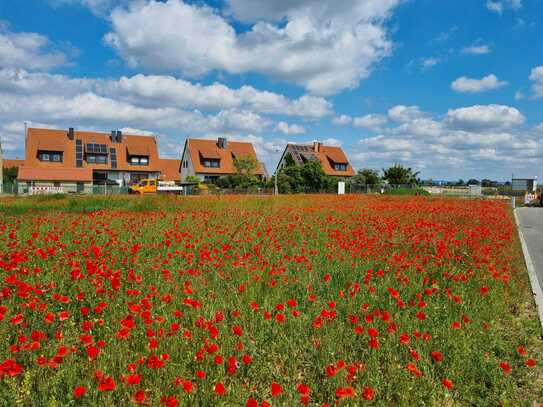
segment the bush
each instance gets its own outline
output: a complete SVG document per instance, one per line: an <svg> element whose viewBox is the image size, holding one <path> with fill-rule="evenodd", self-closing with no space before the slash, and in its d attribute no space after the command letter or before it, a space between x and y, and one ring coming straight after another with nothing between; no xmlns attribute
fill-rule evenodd
<svg viewBox="0 0 543 407"><path fill-rule="evenodd" d="M423 189L419 188L398 188L396 189L389 189L385 191L385 194L390 195L402 195L400 196L414 195L429 196L430 194L429 192Z"/></svg>

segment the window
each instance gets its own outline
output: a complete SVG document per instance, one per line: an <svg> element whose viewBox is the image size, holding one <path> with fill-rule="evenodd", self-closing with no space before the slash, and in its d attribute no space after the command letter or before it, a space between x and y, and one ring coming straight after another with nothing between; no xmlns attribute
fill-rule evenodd
<svg viewBox="0 0 543 407"><path fill-rule="evenodd" d="M83 153L82 140L80 139L76 139L76 167L77 167L81 168L83 165Z"/></svg>
<svg viewBox="0 0 543 407"><path fill-rule="evenodd" d="M87 154L86 157L86 161L90 164L106 164L107 162L107 157L106 155L98 154Z"/></svg>
<svg viewBox="0 0 543 407"><path fill-rule="evenodd" d="M341 164L335 163L334 166L334 170L339 171L347 171L347 164L343 163Z"/></svg>
<svg viewBox="0 0 543 407"><path fill-rule="evenodd" d="M62 152L41 151L38 151L38 158L40 161L51 162L62 162Z"/></svg>
<svg viewBox="0 0 543 407"><path fill-rule="evenodd" d="M129 159L129 163L132 165L148 165L149 163L149 157L147 156L130 156Z"/></svg>
<svg viewBox="0 0 543 407"><path fill-rule="evenodd" d="M150 180L149 183L150 186L155 186L155 180Z"/></svg>
<svg viewBox="0 0 543 407"><path fill-rule="evenodd" d="M110 155L111 167L114 169L118 168L117 167L117 160L116 149L114 148L110 148Z"/></svg>
<svg viewBox="0 0 543 407"><path fill-rule="evenodd" d="M216 159L204 159L203 162L203 166L207 168L219 168L220 166L220 160Z"/></svg>
<svg viewBox="0 0 543 407"><path fill-rule="evenodd" d="M184 160L186 161L183 161L183 166L182 164L183 168L188 168L188 161Z"/></svg>

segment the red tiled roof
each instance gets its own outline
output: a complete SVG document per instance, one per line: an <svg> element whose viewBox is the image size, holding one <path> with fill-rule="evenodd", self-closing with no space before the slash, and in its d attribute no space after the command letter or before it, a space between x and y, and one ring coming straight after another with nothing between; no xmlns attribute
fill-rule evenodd
<svg viewBox="0 0 543 407"><path fill-rule="evenodd" d="M316 142L312 145L298 144L289 143L286 148L286 151L292 155L297 165L302 165L302 160L310 160L319 159L325 174L332 176L342 176L347 177L356 175L346 156L342 149L340 147L330 146L325 146L320 143ZM346 164L347 166L346 171L338 171L333 168L334 164Z"/></svg>
<svg viewBox="0 0 543 407"><path fill-rule="evenodd" d="M108 152L108 164L93 164L83 161L83 168L126 171L149 172L158 172L160 168L158 150L155 138L151 136L144 136L123 134L120 143L113 143L110 134L97 132L79 131L74 131L74 140L70 140L67 135L68 131L64 130L29 128L27 135L27 142L25 156L25 166L35 168L75 168L75 140L80 138L84 147L89 143L106 145ZM62 162L42 162L37 157L37 152L43 146L49 148L55 147L53 151L61 151L63 155ZM128 150L135 155L149 155L149 165L131 165L128 160ZM117 169L112 169L110 158L110 148L115 148L117 157Z"/></svg>
<svg viewBox="0 0 543 407"><path fill-rule="evenodd" d="M19 168L18 175L18 180L23 181L62 181L85 182L91 182L93 179L92 168L71 168L67 167L59 168L45 168L23 167L25 166Z"/></svg>
<svg viewBox="0 0 543 407"><path fill-rule="evenodd" d="M253 173L257 175L266 175L263 166L258 160L256 153L252 144L245 142L227 141L226 148L219 148L216 140L188 139L186 146L189 150L189 152L195 172L200 173L225 175L230 174L235 174L237 171L234 165L234 158L250 157L257 161L257 168ZM210 168L202 166L201 158L214 159L220 159L219 168Z"/></svg>
<svg viewBox="0 0 543 407"><path fill-rule="evenodd" d="M321 145L319 150L316 154L319 159L324 170L327 175L338 176L354 176L355 173L346 156L342 149L340 147L324 146ZM342 164L347 164L347 171L336 171L332 165L333 163Z"/></svg>
<svg viewBox="0 0 543 407"><path fill-rule="evenodd" d="M160 166L161 178L167 181L180 181L181 174L180 173L181 160L171 159L160 159Z"/></svg>
<svg viewBox="0 0 543 407"><path fill-rule="evenodd" d="M3 168L14 168L12 167L18 168L24 165L24 160L20 159L3 159L2 164Z"/></svg>

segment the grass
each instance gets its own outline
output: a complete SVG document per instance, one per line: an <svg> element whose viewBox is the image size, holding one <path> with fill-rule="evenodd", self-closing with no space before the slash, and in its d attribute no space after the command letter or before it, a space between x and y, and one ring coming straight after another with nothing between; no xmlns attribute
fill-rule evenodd
<svg viewBox="0 0 543 407"><path fill-rule="evenodd" d="M541 330L537 318L510 208L500 202L419 197L317 195L278 197L115 197L12 199L0 202L0 270L3 280L0 328L0 405L130 405L142 400L149 405L242 405L265 401L275 405L362 405L528 405L543 401ZM85 388L85 395L73 394L76 388ZM224 384L225 394L214 391Z"/></svg>

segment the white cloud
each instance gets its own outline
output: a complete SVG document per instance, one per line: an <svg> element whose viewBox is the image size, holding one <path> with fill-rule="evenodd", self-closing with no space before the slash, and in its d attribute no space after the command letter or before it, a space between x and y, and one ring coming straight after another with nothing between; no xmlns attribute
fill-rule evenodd
<svg viewBox="0 0 543 407"><path fill-rule="evenodd" d="M451 127L469 130L477 129L478 130L486 130L500 128L509 128L524 123L525 117L515 108L507 106L494 104L490 105L480 105L450 110L447 113L445 120Z"/></svg>
<svg viewBox="0 0 543 407"><path fill-rule="evenodd" d="M45 70L67 64L68 60L65 54L54 49L48 38L40 34L23 32L15 33L7 31L5 26L0 26L0 68L23 68L33 70Z"/></svg>
<svg viewBox="0 0 543 407"><path fill-rule="evenodd" d="M524 93L520 90L517 90L515 93L514 98L515 96L515 100L523 100L525 97Z"/></svg>
<svg viewBox="0 0 543 407"><path fill-rule="evenodd" d="M422 118L425 116L418 106L410 106L398 105L389 109L388 113L388 117L392 120L396 122L403 123L413 121L413 120Z"/></svg>
<svg viewBox="0 0 543 407"><path fill-rule="evenodd" d="M97 15L102 16L115 7L123 6L129 3L130 0L47 0L51 5L55 7L70 5L79 5L87 8L93 13Z"/></svg>
<svg viewBox="0 0 543 407"><path fill-rule="evenodd" d="M543 66L539 66L532 69L531 72L529 79L533 82L532 87L533 94L534 98L539 98L543 97Z"/></svg>
<svg viewBox="0 0 543 407"><path fill-rule="evenodd" d="M357 86L360 81L368 76L373 66L390 53L392 45L388 38L384 23L400 0L341 0L337 3L305 1L230 1L229 10L235 18L256 22L245 32L237 33L233 26L213 9L207 6L184 3L180 0L170 0L166 2L136 2L128 10L117 8L111 13L112 31L105 36L106 40L132 66L142 66L165 71L178 70L187 75L200 75L217 69L231 73L255 72L302 85L312 93L326 95Z"/></svg>
<svg viewBox="0 0 543 407"><path fill-rule="evenodd" d="M140 74L130 77L123 76L118 80L110 80L79 78L70 78L66 76L43 73L32 73L19 69L0 69L0 91L22 94L72 96L87 92L92 92L98 95L120 100L132 104L145 107L197 108L204 109L225 109L240 108L266 114L277 114L302 117L312 119L318 119L331 113L332 107L331 103L320 97L305 95L295 99L290 99L281 94L258 90L250 86L244 86L238 89L233 89L219 83L203 85L168 76L151 75L147 76Z"/></svg>
<svg viewBox="0 0 543 407"><path fill-rule="evenodd" d="M377 114L369 114L361 117L357 117L353 119L353 124L355 127L369 129L374 130L379 129L379 127L387 123L387 119L385 116Z"/></svg>
<svg viewBox="0 0 543 407"><path fill-rule="evenodd" d="M421 61L422 68L425 69L429 69L435 66L440 63L440 58L434 57L429 57L431 58L426 58Z"/></svg>
<svg viewBox="0 0 543 407"><path fill-rule="evenodd" d="M422 170L422 175L448 179L452 177L475 178L493 177L507 179L511 172L519 172L537 165L543 155L543 126L530 129L520 127L524 120L522 114L515 109L507 106L488 105L490 106L473 106L449 111L445 117L441 118L429 116L405 118L403 122L395 127L383 129L382 134L372 137L361 139L350 155L355 167L385 168L395 163L410 166L416 170Z"/></svg>
<svg viewBox="0 0 543 407"><path fill-rule="evenodd" d="M491 52L491 48L489 44L477 43L475 43L469 46L463 48L461 52L469 54L478 55L487 54Z"/></svg>
<svg viewBox="0 0 543 407"><path fill-rule="evenodd" d="M341 126L351 124L353 119L350 116L342 114L342 115L334 117L332 120L332 123L336 125L340 125Z"/></svg>
<svg viewBox="0 0 543 407"><path fill-rule="evenodd" d="M287 122L281 121L277 124L275 130L287 135L296 135L303 134L307 131L306 130L303 126L296 124L288 124Z"/></svg>
<svg viewBox="0 0 543 407"><path fill-rule="evenodd" d="M469 78L464 76L459 78L452 82L451 87L454 91L459 92L475 93L487 91L497 89L504 86L509 83L505 81L500 81L494 74L490 74L480 79L475 79Z"/></svg>
<svg viewBox="0 0 543 407"><path fill-rule="evenodd" d="M522 0L487 0L486 5L487 9L494 12L499 13L497 14L502 14L505 9L512 9L517 10L522 7Z"/></svg>

